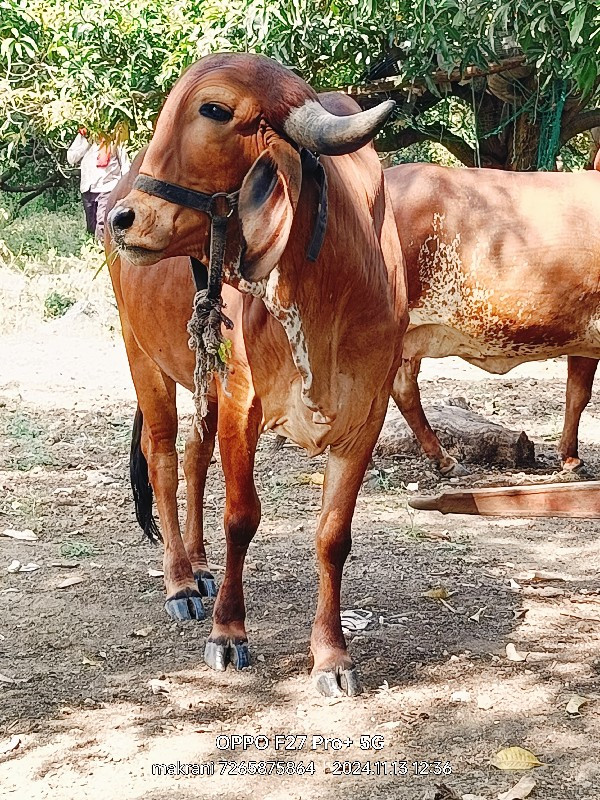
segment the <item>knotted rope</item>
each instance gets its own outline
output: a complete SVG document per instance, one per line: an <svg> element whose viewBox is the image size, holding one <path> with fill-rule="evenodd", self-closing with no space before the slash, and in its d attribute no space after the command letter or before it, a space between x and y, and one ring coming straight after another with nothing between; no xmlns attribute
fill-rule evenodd
<svg viewBox="0 0 600 800"><path fill-rule="evenodd" d="M208 390L211 381L216 375L226 387L228 368L227 363L231 353L231 342L222 335L222 324L228 329L233 329L233 322L222 312L225 306L220 295L216 297L209 297L209 289L202 289L195 294L192 316L187 326L187 330L190 335L189 346L196 354L196 361L194 373L194 400L196 411L196 422L201 438L203 434L203 421L208 412Z"/></svg>

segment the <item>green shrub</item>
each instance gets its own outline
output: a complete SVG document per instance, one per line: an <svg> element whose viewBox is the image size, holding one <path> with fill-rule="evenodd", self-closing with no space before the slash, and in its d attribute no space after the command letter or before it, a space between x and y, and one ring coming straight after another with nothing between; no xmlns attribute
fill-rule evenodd
<svg viewBox="0 0 600 800"><path fill-rule="evenodd" d="M57 318L62 316L73 306L76 301L71 297L63 295L57 291L53 291L45 298L44 305L44 315L48 318Z"/></svg>

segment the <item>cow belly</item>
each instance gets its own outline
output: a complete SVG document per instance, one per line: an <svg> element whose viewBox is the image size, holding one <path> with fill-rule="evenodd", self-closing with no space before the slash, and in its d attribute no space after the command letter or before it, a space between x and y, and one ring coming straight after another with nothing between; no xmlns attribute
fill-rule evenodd
<svg viewBox="0 0 600 800"><path fill-rule="evenodd" d="M590 325L584 337L568 342L553 342L551 334L546 337L541 335L539 341L518 342L501 335L495 336L493 331L477 337L447 325L427 323L419 324L419 316L411 311L411 323L404 340L403 359L441 358L451 356L457 356L491 373L504 374L519 364L536 360L543 360L567 354L600 359L600 325Z"/></svg>

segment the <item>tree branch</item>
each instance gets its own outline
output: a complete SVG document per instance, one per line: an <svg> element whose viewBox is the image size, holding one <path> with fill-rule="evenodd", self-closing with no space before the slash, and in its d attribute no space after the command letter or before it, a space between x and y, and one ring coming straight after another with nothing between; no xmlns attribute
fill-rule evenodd
<svg viewBox="0 0 600 800"><path fill-rule="evenodd" d="M378 152L391 152L402 149L418 142L431 141L440 143L453 155L466 166L474 167L476 163L476 152L460 137L451 133L439 126L432 125L418 130L410 128L386 131L375 139L375 147Z"/></svg>
<svg viewBox="0 0 600 800"><path fill-rule="evenodd" d="M11 186L6 185L3 180L0 179L0 191L3 191L11 193L18 193L22 194L35 192L40 193L47 189L60 183L64 180L64 176L60 172L56 172L51 176L40 184Z"/></svg>
<svg viewBox="0 0 600 800"><path fill-rule="evenodd" d="M561 131L560 142L562 146L575 136L592 128L600 126L600 108L585 111L580 113L568 120L564 125Z"/></svg>
<svg viewBox="0 0 600 800"><path fill-rule="evenodd" d="M18 208L20 209L24 207L25 205L39 196L48 188L51 186L44 186L41 188L39 188L24 197L21 198L18 203ZM54 185L59 185L57 184L51 184Z"/></svg>
<svg viewBox="0 0 600 800"><path fill-rule="evenodd" d="M423 94L427 89L427 83L422 79L415 79L411 81L407 81L398 77L390 77L368 84L348 86L342 88L323 90L324 91L342 91L355 98L365 95L379 94L384 93L407 92L411 94ZM510 70L525 64L526 58L523 54L511 58L505 59L497 63L491 63L484 69L475 66L467 67L463 71L456 69L449 74L443 70L438 70L431 74L431 80L436 84L458 83L462 81L494 74Z"/></svg>

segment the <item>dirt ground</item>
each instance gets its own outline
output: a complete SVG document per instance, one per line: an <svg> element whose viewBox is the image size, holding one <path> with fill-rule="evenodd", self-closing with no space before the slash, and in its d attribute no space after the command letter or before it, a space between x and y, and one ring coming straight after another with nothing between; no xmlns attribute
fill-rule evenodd
<svg viewBox="0 0 600 800"><path fill-rule="evenodd" d="M493 799L513 786L524 773L499 771L488 762L501 748L517 745L532 751L544 765L535 769L533 797L548 800L597 800L600 796L600 583L597 573L600 551L597 523L584 521L487 519L408 512L406 484L419 483L418 491L435 491L443 484L424 458L388 459L377 464L380 476L362 488L355 516L352 553L345 571L342 607L371 612L369 628L350 637L350 651L360 667L365 693L356 699L326 699L315 694L307 674L308 639L317 596L313 536L321 489L301 476L324 468L324 457L311 461L290 444L274 457L271 437L262 438L256 471L264 518L249 553L245 581L253 667L241 673L209 671L201 657L210 622L176 624L164 614L161 579L148 573L161 567L161 550L143 540L134 519L127 476L129 439L135 404L122 344L100 332L96 322L66 319L0 339L0 529L33 530L38 540L21 541L0 535L0 751L19 743L0 757L0 796L30 800L110 797L151 800L218 797L305 800L316 798ZM535 440L541 475L558 468L555 447L561 427L566 363L561 361L525 366L504 377L491 377L456 360L427 363L421 383L426 402L462 395L479 413L528 433ZM220 578L225 557L221 521L224 489L217 456L206 491L209 559ZM600 475L600 403L593 399L581 425L582 452L592 474ZM314 775L243 775L249 761L314 762ZM215 776L152 775L152 764L216 762ZM217 749L218 735L268 736L268 749ZM461 484L523 480L482 467ZM306 743L297 751L274 750L276 734L307 735ZM362 762L363 774L339 775L335 762ZM311 736L336 737L351 742L333 751ZM192 420L190 398L182 396L182 435ZM556 572L562 580L531 582L531 570ZM33 572L7 572L14 559L40 566ZM573 694L589 699L576 715L565 710ZM442 585L451 595L445 604L423 594ZM509 660L506 645L513 644L525 660ZM383 741L382 749L360 749L360 737L373 746ZM409 775L390 774L404 761ZM236 762L222 776L219 761Z"/></svg>

